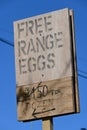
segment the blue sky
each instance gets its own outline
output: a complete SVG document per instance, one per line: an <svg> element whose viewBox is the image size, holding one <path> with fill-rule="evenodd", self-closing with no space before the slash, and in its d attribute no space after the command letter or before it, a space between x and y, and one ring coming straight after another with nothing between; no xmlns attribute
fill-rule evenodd
<svg viewBox="0 0 87 130"><path fill-rule="evenodd" d="M75 27L76 47L77 60L78 74L79 91L80 103L80 113L76 114L57 117L53 118L54 128L54 130L66 130L64 129L71 130L80 130L80 128L87 128L87 53L87 5L87 1L85 0L57 0L21 0L0 0L0 39L4 39L4 41L7 41L14 45L14 43L13 22L18 20L45 13L61 9L66 8L66 7L74 10ZM42 130L42 122L41 120L30 122L25 123L19 122L17 120L17 116L16 95L16 87L15 70L14 51L14 47L12 46L7 45L6 42L4 42L0 41L0 130L36 130L36 127L38 130Z"/></svg>

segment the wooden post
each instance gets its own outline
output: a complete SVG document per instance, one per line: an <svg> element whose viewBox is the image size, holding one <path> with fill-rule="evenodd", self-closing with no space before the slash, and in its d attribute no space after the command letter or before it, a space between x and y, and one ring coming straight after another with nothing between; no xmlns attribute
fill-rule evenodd
<svg viewBox="0 0 87 130"><path fill-rule="evenodd" d="M53 118L46 118L42 120L42 126L43 130L53 130Z"/></svg>

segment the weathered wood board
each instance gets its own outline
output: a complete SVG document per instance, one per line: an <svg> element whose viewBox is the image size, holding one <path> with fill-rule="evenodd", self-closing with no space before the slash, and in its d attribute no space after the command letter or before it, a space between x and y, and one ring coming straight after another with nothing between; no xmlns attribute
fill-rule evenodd
<svg viewBox="0 0 87 130"><path fill-rule="evenodd" d="M47 117L55 116L79 112L79 108L78 87L77 77L76 58L75 45L74 28L73 15L73 11L68 9L63 9L63 10L51 12L46 14L41 15L25 19L14 22L15 52L16 72L17 94L17 103L18 119L19 121L23 121L39 119Z"/></svg>
<svg viewBox="0 0 87 130"><path fill-rule="evenodd" d="M43 82L38 84L34 84L29 86L17 87L17 96L18 110L18 114L19 120L28 120L29 118L32 119L36 119L50 116L54 116L63 114L67 113L71 113L75 111L74 102L73 93L72 78L66 78L68 79L59 80L55 80L47 82Z"/></svg>

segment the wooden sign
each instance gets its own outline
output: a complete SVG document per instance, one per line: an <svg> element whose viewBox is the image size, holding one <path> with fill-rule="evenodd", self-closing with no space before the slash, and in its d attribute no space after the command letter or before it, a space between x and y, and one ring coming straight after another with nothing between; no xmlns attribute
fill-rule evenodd
<svg viewBox="0 0 87 130"><path fill-rule="evenodd" d="M21 121L33 120L42 118L46 117L57 116L59 115L72 113L79 112L78 94L76 66L75 42L74 33L73 13L71 10L67 9L63 9L63 10L56 11L41 15L21 20L14 22L15 51L16 73L17 95L18 120Z"/></svg>

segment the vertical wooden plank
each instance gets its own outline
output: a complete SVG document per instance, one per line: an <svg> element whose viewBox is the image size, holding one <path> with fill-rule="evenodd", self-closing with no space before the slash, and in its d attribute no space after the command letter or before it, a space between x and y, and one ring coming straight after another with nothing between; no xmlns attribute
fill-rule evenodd
<svg viewBox="0 0 87 130"><path fill-rule="evenodd" d="M53 130L53 118L46 118L42 120L42 127L43 129L41 130Z"/></svg>
<svg viewBox="0 0 87 130"><path fill-rule="evenodd" d="M75 42L76 44L75 37L75 32L74 19L74 11L73 10L69 10L70 15L70 19L71 25L70 23L71 27L71 34L73 46L73 53L74 67L74 76L75 80L74 78L75 82L74 80L75 90L75 98L76 108L76 112L80 112L80 107L79 103L80 105L79 100L79 95L78 82L77 68L77 66L76 61L77 63L76 54L76 46Z"/></svg>

